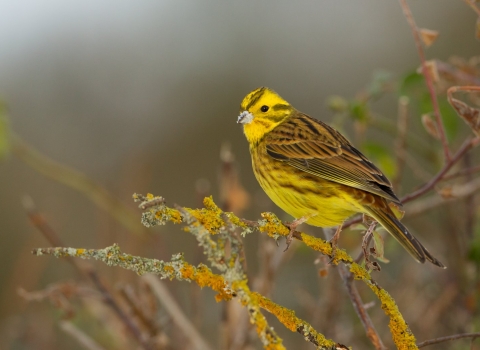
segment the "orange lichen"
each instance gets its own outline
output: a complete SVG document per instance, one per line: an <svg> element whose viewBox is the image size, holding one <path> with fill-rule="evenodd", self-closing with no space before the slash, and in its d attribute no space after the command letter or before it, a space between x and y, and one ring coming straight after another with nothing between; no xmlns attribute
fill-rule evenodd
<svg viewBox="0 0 480 350"><path fill-rule="evenodd" d="M217 292L216 301L229 300L234 296L238 294L243 305L248 307L257 332L262 339L266 349L284 349L281 340L269 326L264 316L259 312L259 308L263 308L276 316L285 327L292 331L301 333L306 339L321 346L332 347L336 344L317 332L307 323L297 318L294 311L280 306L259 294L250 291L246 279L231 281L232 285L230 289L223 276L214 274L205 264L197 267L184 263L180 270L181 277L195 282L201 287L209 287ZM289 235L289 229L273 213L261 213L263 220L257 225L249 225L232 213L225 213L216 205L211 197L205 197L204 202L205 209L191 209L185 208L183 209L196 219L184 230L194 232L193 227L203 226L211 234L217 234L226 224L223 214L228 218L229 223L242 228L256 228L272 237L285 236ZM380 299L382 308L390 319L389 325L394 341L398 349L416 349L415 338L399 311L397 306L389 294L372 281L370 274L365 268L358 264L343 250L337 248L332 264L337 264L341 261L346 264L355 279L364 281ZM332 255L332 247L329 242L300 232L300 238L307 246L328 256ZM167 219L175 223L180 223L186 219L181 211L164 206L155 213L158 218ZM173 277L177 270L171 266L165 266L164 271ZM234 268L236 256L231 256L229 260L225 262L229 268ZM218 241L218 247L212 248L223 250L222 242ZM155 199L153 195L147 194L146 198L150 200ZM79 249L76 254L84 254Z"/></svg>
<svg viewBox="0 0 480 350"><path fill-rule="evenodd" d="M193 266L185 263L180 272L183 278L191 280L196 282L201 288L205 287L209 287L218 293L215 297L217 302L224 300L232 300L233 295L227 284L222 276L214 274L211 271L207 266L201 264L196 268Z"/></svg>
<svg viewBox="0 0 480 350"><path fill-rule="evenodd" d="M205 208L201 209L186 209L198 222L193 224L194 226L200 224L208 230L212 235L217 234L222 227L225 226L225 223L221 216L223 212L217 207L213 201L212 196L204 198L204 202Z"/></svg>

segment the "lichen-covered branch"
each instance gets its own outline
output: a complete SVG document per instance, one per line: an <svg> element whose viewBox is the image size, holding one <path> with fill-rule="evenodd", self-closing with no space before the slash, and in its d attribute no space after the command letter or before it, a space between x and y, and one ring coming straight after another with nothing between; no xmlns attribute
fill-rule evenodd
<svg viewBox="0 0 480 350"><path fill-rule="evenodd" d="M277 305L257 293L251 292L245 280L237 280L229 284L224 276L215 274L206 266L202 264L196 267L184 261L182 254L175 254L170 262L134 256L121 252L119 246L115 244L112 246L97 250L91 249L80 249L59 247L55 248L41 248L33 250L33 254L38 256L47 255L52 255L56 257L75 257L85 259L93 259L102 261L110 266L118 266L135 272L140 275L147 273L153 273L164 279L175 279L185 281L193 281L201 287L208 287L217 292L216 301L227 301L237 297L248 310L250 317L263 344L266 349L276 350L285 349L281 340L276 333L268 324L260 309L265 309L273 314L290 329L293 321L297 326L296 332L302 329L302 335L321 349L347 349L347 347L329 340L314 330L304 321L295 317L294 312Z"/></svg>
<svg viewBox="0 0 480 350"><path fill-rule="evenodd" d="M118 266L134 271L138 274L153 273L163 278L193 281L201 287L208 287L217 292L216 301L229 300L235 297L248 309L250 318L264 347L268 349L283 349L282 341L269 325L260 310L262 308L272 313L290 330L301 333L306 340L314 344L320 349L348 349L343 345L329 340L315 330L306 322L297 318L293 312L276 304L261 295L250 290L242 266L242 242L234 232L236 228L240 228L242 236L257 230L275 239L289 234L289 230L273 213L263 213L260 221L250 221L239 218L232 213L224 212L216 206L211 197L204 198L205 209L194 209L178 207L174 208L168 207L163 197L134 195L134 199L142 203L138 206L144 210L141 222L148 227L165 224L169 222L187 224L185 230L193 234L203 249L211 265L219 270L221 274L216 274L205 265L194 266L184 261L182 254L175 254L170 262L134 256L122 253L117 245L98 250L92 250L68 248L47 248L34 250L34 254L39 255L49 254L59 257L68 256L101 260L111 266ZM415 338L403 318L393 298L372 279L369 272L365 268L358 264L343 250L337 249L331 264L343 263L355 279L363 281L377 296L386 315L390 318L389 325L394 341L398 349L416 349ZM332 247L329 242L300 232L295 232L294 237L309 247L325 255L332 256ZM224 248L227 243L230 247L228 256Z"/></svg>
<svg viewBox="0 0 480 350"><path fill-rule="evenodd" d="M229 288L222 276L213 274L209 268L205 265L201 264L196 267L185 262L182 254L175 254L170 262L166 262L162 260L150 259L123 253L117 244L101 249L79 249L62 247L33 249L32 253L37 256L48 255L52 255L58 258L63 257L75 257L85 259L92 259L101 261L105 263L109 266L118 266L136 272L139 276L149 272L157 275L164 279L175 279L187 281L194 281L201 287L208 287L217 292L216 300L230 300L234 295L233 291Z"/></svg>
<svg viewBox="0 0 480 350"><path fill-rule="evenodd" d="M227 224L223 218L228 218L229 223L241 228L244 235L249 233L256 229L276 239L289 234L289 229L273 213L262 213L262 219L257 221L250 221L239 218L232 213L225 213L216 206L211 197L204 198L205 209L192 209L184 208L180 211L167 207L164 200L150 194L146 196L134 195L135 201L142 201L140 207L146 210L143 214L142 220L147 226L163 225L169 221L177 223L187 220L191 216L195 217L199 223L213 235L218 234ZM389 325L393 340L399 349L416 349L415 338L400 312L393 298L372 279L369 272L365 268L358 264L342 249L337 249L335 255L332 260L332 264L344 263L355 280L362 280L371 289L380 300L382 309L390 319ZM332 254L332 247L329 242L300 232L295 232L294 237L313 249L329 256Z"/></svg>

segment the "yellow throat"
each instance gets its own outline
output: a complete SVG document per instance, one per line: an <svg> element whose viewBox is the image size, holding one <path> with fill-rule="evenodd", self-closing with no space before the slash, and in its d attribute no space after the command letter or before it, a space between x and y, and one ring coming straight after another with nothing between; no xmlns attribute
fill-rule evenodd
<svg viewBox="0 0 480 350"><path fill-rule="evenodd" d="M264 136L292 114L295 110L292 106L274 91L265 87L260 87L247 95L243 100L240 107L240 115L237 122L243 124L244 128L244 133L251 147L254 147Z"/></svg>

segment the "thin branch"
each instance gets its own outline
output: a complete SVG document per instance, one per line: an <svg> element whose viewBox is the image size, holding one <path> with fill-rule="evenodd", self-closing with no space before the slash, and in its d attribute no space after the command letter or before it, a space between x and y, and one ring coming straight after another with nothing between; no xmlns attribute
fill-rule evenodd
<svg viewBox="0 0 480 350"><path fill-rule="evenodd" d="M421 62L422 70L431 99L438 128L445 158L445 162L450 161L451 155L442 119L437 97L436 95L432 78L426 62L425 55L419 32L408 4L406 0L399 0L405 16L411 28L414 37L415 43Z"/></svg>
<svg viewBox="0 0 480 350"><path fill-rule="evenodd" d="M412 203L408 209L408 215L411 216L418 215L424 212L441 205L462 199L471 195L480 190L480 178L478 178L464 184L455 185L451 188L449 192L451 197L446 199L440 196L432 196ZM476 208L473 205L472 208Z"/></svg>
<svg viewBox="0 0 480 350"><path fill-rule="evenodd" d="M185 315L175 300L164 285L156 276L149 274L143 276L143 278L151 288L167 312L168 312L176 326L180 328L185 336L189 341L192 348L200 350L210 350L212 348L201 335Z"/></svg>
<svg viewBox="0 0 480 350"><path fill-rule="evenodd" d="M464 0L465 3L472 8L473 11L476 12L477 16L479 16L480 18L480 10L475 4L473 0Z"/></svg>
<svg viewBox="0 0 480 350"><path fill-rule="evenodd" d="M119 318L131 332L143 348L149 350L154 348L145 340L135 323L131 321L131 318L123 311L107 288L101 280L94 270L79 263L78 259L68 258L68 260L82 276L88 278L94 285L101 294L105 302L115 313ZM33 201L30 197L24 197L23 204L27 212L27 214L33 226L39 230L49 242L52 246L65 246L59 236L51 226L46 221L36 208Z"/></svg>
<svg viewBox="0 0 480 350"><path fill-rule="evenodd" d="M89 273L90 278L96 287L100 292L102 294L103 300L117 315L120 319L127 327L137 340L144 349L154 350L154 348L145 338L140 330L134 322L132 322L131 317L125 313L116 301L113 296L104 285L97 274L92 270Z"/></svg>
<svg viewBox="0 0 480 350"><path fill-rule="evenodd" d="M148 332L151 338L152 337L156 336L158 332L158 328L154 321L149 317L146 314L142 309L138 300L139 298L135 295L133 290L130 285L120 288L119 291L120 297L122 297L124 301L131 309L132 313Z"/></svg>
<svg viewBox="0 0 480 350"><path fill-rule="evenodd" d="M362 324L366 332L367 337L368 337L377 350L382 350L386 349L386 348L376 330L365 308L364 309L364 304L359 293L357 289L354 285L352 275L343 265L342 265L338 267L338 271L344 283L351 301L353 305L354 309ZM334 229L323 229L325 237L330 240L332 236L333 238Z"/></svg>
<svg viewBox="0 0 480 350"><path fill-rule="evenodd" d="M446 174L461 158L468 151L479 144L480 138L476 138L474 139L467 139L456 153L444 166L432 179L417 190L401 198L401 203L406 203L419 197L423 195L429 191L434 188L434 187Z"/></svg>
<svg viewBox="0 0 480 350"><path fill-rule="evenodd" d="M471 149L479 145L480 143L480 138L479 137L475 138L471 138L466 140L456 153L442 168L432 179L423 185L418 189L408 194L401 198L401 202L404 204L417 198L427 193L434 188L436 184L442 180L450 169ZM355 224L362 222L362 215L358 215L348 221L343 225L343 229L347 228Z"/></svg>
<svg viewBox="0 0 480 350"><path fill-rule="evenodd" d="M59 325L62 330L77 340L79 344L81 344L85 349L92 350L105 350L97 343L90 337L83 332L70 322L66 321L61 321Z"/></svg>
<svg viewBox="0 0 480 350"><path fill-rule="evenodd" d="M439 73L443 73L452 77L458 81L468 82L470 84L480 85L480 79L474 75L470 74L455 67L448 63L439 60L435 60L436 67Z"/></svg>
<svg viewBox="0 0 480 350"><path fill-rule="evenodd" d="M472 175L478 172L480 172L480 165L478 166L470 167L468 168L459 170L459 171L449 175L443 177L442 181L445 181L462 176L468 175Z"/></svg>
<svg viewBox="0 0 480 350"><path fill-rule="evenodd" d="M438 338L425 341L418 344L418 348L426 347L427 346L440 343L459 339L466 338L472 338L472 341L476 339L476 338L480 338L480 333L466 333L462 334L459 334L443 337Z"/></svg>

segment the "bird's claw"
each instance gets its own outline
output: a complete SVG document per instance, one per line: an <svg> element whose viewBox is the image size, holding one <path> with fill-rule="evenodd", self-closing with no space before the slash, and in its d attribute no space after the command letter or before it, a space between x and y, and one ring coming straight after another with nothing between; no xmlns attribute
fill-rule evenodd
<svg viewBox="0 0 480 350"><path fill-rule="evenodd" d="M309 214L311 215L306 215L298 219L297 219L290 223L285 223L285 227L286 226L291 230L286 238L286 247L284 251L285 252L287 251L290 245L293 240L293 237L297 227L315 215L316 214Z"/></svg>
<svg viewBox="0 0 480 350"><path fill-rule="evenodd" d="M337 228L335 233L330 240L331 245L332 249L331 258L329 261L329 264L332 264L335 259L336 255L337 248L338 244L337 243L340 236L340 234L342 230L343 224L340 224Z"/></svg>

